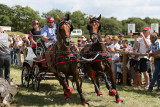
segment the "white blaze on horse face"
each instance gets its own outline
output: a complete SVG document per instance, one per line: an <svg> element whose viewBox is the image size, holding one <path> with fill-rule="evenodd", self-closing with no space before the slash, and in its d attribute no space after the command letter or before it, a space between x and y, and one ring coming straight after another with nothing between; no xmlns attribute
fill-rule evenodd
<svg viewBox="0 0 160 107"><path fill-rule="evenodd" d="M68 23L65 23L64 26L65 35L68 35L69 37L66 37L66 42L70 42L70 26Z"/></svg>

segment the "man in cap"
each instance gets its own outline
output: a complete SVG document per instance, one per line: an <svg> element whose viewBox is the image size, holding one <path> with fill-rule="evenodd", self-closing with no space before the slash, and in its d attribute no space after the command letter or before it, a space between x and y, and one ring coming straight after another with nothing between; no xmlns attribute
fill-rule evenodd
<svg viewBox="0 0 160 107"><path fill-rule="evenodd" d="M145 27L143 31L143 34L142 32L140 33L141 37L142 38L138 41L137 42L138 35L136 35L135 34L134 39L135 37L134 42L135 47L139 48L139 52L143 54L145 54L148 50L151 43L150 40L150 29L151 31L150 27ZM142 71L145 79L146 84L145 89L148 89L150 81L149 75L147 71L149 71L150 67L150 59L146 56L140 56L140 74Z"/></svg>
<svg viewBox="0 0 160 107"><path fill-rule="evenodd" d="M42 31L41 29L41 34L42 40L43 40L46 47L47 48L55 42L57 42L56 28L56 24L54 24L54 18L52 17L48 17L47 20L47 25L43 27Z"/></svg>
<svg viewBox="0 0 160 107"><path fill-rule="evenodd" d="M43 27L43 29L41 31L41 35L42 39L44 42L45 47L48 49L50 45L51 46L53 43L54 45L57 41L56 28L57 30L56 25L55 23L54 25L54 18L52 17L48 17L47 20L47 25ZM50 50L49 50L45 52L45 56L48 67L51 67L51 61L50 54Z"/></svg>

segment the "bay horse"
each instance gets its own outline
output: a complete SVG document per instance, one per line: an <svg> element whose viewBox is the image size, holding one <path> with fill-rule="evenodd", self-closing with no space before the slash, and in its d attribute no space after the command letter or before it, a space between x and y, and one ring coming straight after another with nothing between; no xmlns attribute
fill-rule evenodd
<svg viewBox="0 0 160 107"><path fill-rule="evenodd" d="M87 29L88 29L90 34L90 38L92 41L92 45L84 47L81 51L80 54L81 57L86 57L84 58L90 59L97 55L99 53L100 55L94 60L90 62L88 62L84 64L84 68L87 73L91 79L95 87L95 92L96 90L97 96L103 95L102 94L100 90L99 80L100 76L101 76L104 81L105 79L105 82L106 86L109 91L109 95L111 96L115 96L117 104L118 103L123 102L123 100L119 98L119 95L116 89L116 85L114 79L114 75L112 70L112 66L111 57L109 57L109 53L104 46L103 42L102 41L100 29L101 29L101 22L100 24L101 14L98 18L94 17L92 18L90 15L89 20L90 18L90 23L91 24L87 25ZM111 85L110 82L108 80L107 76L108 76L111 82Z"/></svg>
<svg viewBox="0 0 160 107"><path fill-rule="evenodd" d="M68 79L70 75L73 76L73 79L76 83L77 90L80 96L81 102L82 105L87 106L88 104L85 100L85 99L82 93L82 90L79 83L79 72L77 64L79 59L73 54L70 48L71 37L70 36L71 32L73 29L72 25L69 22L69 15L68 15L62 19L58 16L57 17L58 21L57 26L57 41L56 46L52 46L48 48L48 51L52 53L50 54L52 63L51 65L51 69L54 73L56 77L59 81L60 83L63 87L65 98L66 99L68 99L70 94L72 94L72 90L69 86L68 81Z"/></svg>

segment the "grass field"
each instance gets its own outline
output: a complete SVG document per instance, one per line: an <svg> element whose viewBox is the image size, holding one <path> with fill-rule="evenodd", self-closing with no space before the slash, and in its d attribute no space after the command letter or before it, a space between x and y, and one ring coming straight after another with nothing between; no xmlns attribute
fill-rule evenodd
<svg viewBox="0 0 160 107"><path fill-rule="evenodd" d="M33 91L31 85L28 89L21 86L21 68L17 66L12 66L11 69L11 78L14 78L15 83L19 86L19 94L14 97L14 101L11 106L12 107L81 107L79 95L78 95L76 90L73 90L73 94L69 96L72 98L68 100L64 99L62 88L57 80L53 80L41 81L40 86L40 91L38 92ZM105 84L101 84L101 90L103 94L102 96L96 96L96 94L94 91L94 87L89 80L84 80L82 87L83 92L86 100L90 105L90 107L159 107L160 103L160 93L155 92L147 92L142 89L135 89L132 87L120 85L116 86L119 88L117 88L119 92L120 97L124 100L124 104L116 104L115 102L115 98L108 95L108 91L105 87Z"/></svg>

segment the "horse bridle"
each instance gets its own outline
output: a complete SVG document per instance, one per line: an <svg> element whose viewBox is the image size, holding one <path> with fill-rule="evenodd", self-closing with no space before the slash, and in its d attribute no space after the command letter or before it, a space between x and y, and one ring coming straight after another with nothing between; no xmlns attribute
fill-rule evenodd
<svg viewBox="0 0 160 107"><path fill-rule="evenodd" d="M62 30L60 28L61 24L66 23L70 24L68 23L70 22L63 20L58 24L58 28L59 36L63 39L61 40L65 43L63 44L67 46L68 44L69 45L71 40L71 36L69 35L65 35L63 38L60 31ZM73 29L72 25L71 24L70 27L70 33ZM67 42L65 38L69 38L69 43ZM66 45L66 44L67 44L67 45Z"/></svg>
<svg viewBox="0 0 160 107"><path fill-rule="evenodd" d="M90 38L93 42L92 35L95 34L97 39L98 40L99 33L101 28L101 24L100 21L95 18L93 18L90 20L90 24L94 21L98 22L99 23L98 32L97 33L95 32L89 32L90 34ZM90 30L90 25L87 25L87 29Z"/></svg>

